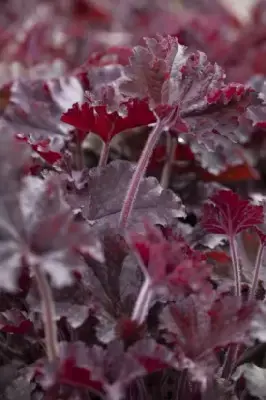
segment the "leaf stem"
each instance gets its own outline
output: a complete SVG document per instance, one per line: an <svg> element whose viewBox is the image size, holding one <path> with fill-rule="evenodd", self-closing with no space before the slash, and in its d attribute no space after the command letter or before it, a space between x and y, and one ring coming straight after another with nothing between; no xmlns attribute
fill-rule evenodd
<svg viewBox="0 0 266 400"><path fill-rule="evenodd" d="M240 268L238 255L237 248L237 243L235 237L230 237L229 240L230 249L232 262L234 275L235 285L235 295L241 299L241 283Z"/></svg>
<svg viewBox="0 0 266 400"><path fill-rule="evenodd" d="M51 289L45 276L43 272L38 265L34 265L33 270L36 280L42 303L44 327L47 357L50 362L55 362L58 357L58 349L57 328L55 314L55 308L53 299Z"/></svg>
<svg viewBox="0 0 266 400"><path fill-rule="evenodd" d="M145 280L141 288L132 313L132 320L136 321L138 324L142 324L144 321L148 312L149 306L152 296L151 282L149 278L145 278Z"/></svg>
<svg viewBox="0 0 266 400"><path fill-rule="evenodd" d="M100 157L98 165L98 167L102 167L106 165L107 164L110 148L110 141L106 142L103 142L102 145Z"/></svg>
<svg viewBox="0 0 266 400"><path fill-rule="evenodd" d="M185 389L187 381L188 374L186 369L184 369L184 370L180 372L180 375L178 379L178 385L177 389L176 400L182 400L183 398L184 392L185 394Z"/></svg>
<svg viewBox="0 0 266 400"><path fill-rule="evenodd" d="M231 374L237 359L237 357L239 350L239 345L237 344L230 344L225 355L225 357L223 365L221 371L221 377L225 379L227 379L229 378Z"/></svg>
<svg viewBox="0 0 266 400"><path fill-rule="evenodd" d="M120 216L119 224L120 228L125 228L132 212L141 181L145 174L150 158L164 128L164 122L158 121L150 134L143 150L132 178L127 191L125 198Z"/></svg>
<svg viewBox="0 0 266 400"><path fill-rule="evenodd" d="M264 245L261 243L259 247L256 259L255 266L255 270L252 283L250 292L249 297L250 300L254 298L256 294L257 286L259 278L260 268L261 268L262 260L264 252Z"/></svg>
<svg viewBox="0 0 266 400"><path fill-rule="evenodd" d="M175 157L177 145L177 140L169 135L167 135L167 143L166 141L167 147L167 151L165 163L163 168L160 182L161 186L165 189L168 188L171 176L171 175L173 164Z"/></svg>

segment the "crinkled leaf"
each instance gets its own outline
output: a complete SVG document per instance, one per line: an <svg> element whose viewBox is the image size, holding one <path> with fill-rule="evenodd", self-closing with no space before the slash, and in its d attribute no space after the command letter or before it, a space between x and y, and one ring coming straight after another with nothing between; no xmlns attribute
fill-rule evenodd
<svg viewBox="0 0 266 400"><path fill-rule="evenodd" d="M66 135L69 131L69 126L60 123L60 117L73 103L82 101L83 95L82 89L78 80L74 77L62 77L64 78L46 81L39 80L33 81L19 80L13 83L11 90L11 95L10 102L6 109L0 122L0 126L6 129L7 132L15 134L22 133L26 135L30 135L36 140L48 137L52 135Z"/></svg>
<svg viewBox="0 0 266 400"><path fill-rule="evenodd" d="M180 45L175 37L165 37L157 36L157 38L145 38L146 46L136 46L133 50L133 55L130 59L130 64L125 70L125 78L121 80L120 89L123 94L129 97L148 98L151 106L161 119L171 116L168 127L177 133L190 133L188 139L192 146L193 151L205 166L210 164L206 160L209 151L217 151L219 157L224 157L224 162L227 161L228 153L232 143L247 141L252 129L245 116L248 105L261 103L256 96L251 94L254 90L243 85L234 83L226 84L224 71L216 64L211 64L204 53L198 51L193 53L184 46ZM216 159L213 165L209 159L211 166L216 164Z"/></svg>

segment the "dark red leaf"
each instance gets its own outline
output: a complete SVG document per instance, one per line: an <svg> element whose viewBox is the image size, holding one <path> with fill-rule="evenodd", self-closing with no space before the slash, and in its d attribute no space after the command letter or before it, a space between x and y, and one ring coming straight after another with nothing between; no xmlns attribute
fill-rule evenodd
<svg viewBox="0 0 266 400"><path fill-rule="evenodd" d="M22 312L17 309L12 309L7 311L0 313L0 330L7 333L20 334L28 334L32 331L33 327L33 323L26 317L25 313Z"/></svg>
<svg viewBox="0 0 266 400"><path fill-rule="evenodd" d="M69 124L82 131L87 133L92 132L98 135L106 142L110 141L115 135L128 129L130 129L155 122L155 116L150 110L147 102L145 101L134 100L122 105L125 109L125 115L121 116L116 112L108 113L106 106L92 106L88 103L84 103L81 107L76 103L61 117L62 121Z"/></svg>
<svg viewBox="0 0 266 400"><path fill-rule="evenodd" d="M56 163L58 161L62 159L62 155L60 152L52 150L50 147L50 139L41 140L36 142L32 142L29 138L24 135L19 134L21 135L16 135L16 138L21 141L23 141L27 143L31 146L32 150L39 154L48 164L52 165Z"/></svg>
<svg viewBox="0 0 266 400"><path fill-rule="evenodd" d="M133 232L129 233L129 242L133 247L141 259L145 266L154 286L168 286L174 288L178 286L179 290L189 288L196 291L203 288L206 284L207 278L210 273L210 268L205 262L205 257L199 251L195 251L191 249L182 237L178 236L170 236L166 239L160 230L150 225L145 224L145 234Z"/></svg>
<svg viewBox="0 0 266 400"><path fill-rule="evenodd" d="M158 343L151 338L146 338L141 340L135 344L131 347L130 346L129 352L140 362L142 366L146 369L147 373L151 374L157 371L163 370L169 367L178 367L178 362L173 352L166 347Z"/></svg>
<svg viewBox="0 0 266 400"><path fill-rule="evenodd" d="M218 234L226 235L232 237L238 233L246 229L262 223L263 219L263 207L254 205L247 200L240 199L239 195L229 190L221 190L213 196L204 204L203 213L201 224L208 232Z"/></svg>

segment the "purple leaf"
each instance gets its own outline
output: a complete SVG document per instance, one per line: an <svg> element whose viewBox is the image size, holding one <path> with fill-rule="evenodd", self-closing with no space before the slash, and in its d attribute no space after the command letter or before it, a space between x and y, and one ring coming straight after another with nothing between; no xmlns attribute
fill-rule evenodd
<svg viewBox="0 0 266 400"><path fill-rule="evenodd" d="M60 122L61 114L72 106L73 102L78 102L82 101L83 95L82 89L79 82L75 77L65 77L57 79L45 81L41 80L29 81L22 80L14 82L11 88L11 95L10 102L5 111L0 122L0 127L8 132L13 134L22 133L26 135L30 135L36 140L48 137L54 135L66 135L69 131L69 127Z"/></svg>
<svg viewBox="0 0 266 400"><path fill-rule="evenodd" d="M84 266L77 253L77 249L85 249L94 256L102 261L101 250L96 238L91 236L86 225L74 221L74 216L71 210L63 199L61 188L55 179L50 178L45 181L34 177L28 177L24 179L22 191L15 196L11 194L3 195L0 199L0 211L1 215L0 230L1 234L0 247L0 254L1 260L0 287L14 291L19 271L23 263L27 265L37 264L47 272L55 285L62 286L72 281L71 270L78 270Z"/></svg>
<svg viewBox="0 0 266 400"><path fill-rule="evenodd" d="M103 229L104 226L117 227L119 217L123 204L125 194L129 183L134 173L135 167L132 163L120 160L112 162L103 168L94 168L88 171L86 179L86 189L66 194L67 201L75 209L81 209L83 216L98 229ZM152 222L164 225L171 222L175 218L184 217L184 210L179 197L170 190L164 190L155 178L150 177L142 180L129 225L132 225L142 221L143 218L149 218Z"/></svg>
<svg viewBox="0 0 266 400"><path fill-rule="evenodd" d="M170 305L165 309L161 315L162 326L165 330L165 338L175 353L178 360L183 367L189 369L193 379L200 381L205 386L207 376L212 376L218 365L216 350L231 343L244 343L248 342L248 332L250 328L254 308L254 304L246 305L240 307L235 299L229 295L224 295L220 297L215 292L209 294L209 297L204 300L198 296L192 295L180 301Z"/></svg>
<svg viewBox="0 0 266 400"><path fill-rule="evenodd" d="M148 373L152 373L161 370L165 368L170 367L178 368L178 362L175 356L175 354L166 347L157 343L156 341L151 338L147 338L142 340L137 342L137 343L130 347L129 351L144 367Z"/></svg>
<svg viewBox="0 0 266 400"><path fill-rule="evenodd" d="M75 329L81 326L91 313L92 304L92 297L90 292L83 282L82 278L75 280L72 285L61 288L53 288L52 292L55 309L55 318L58 320L65 317L72 328ZM34 280L26 300L30 307L30 312L42 314L42 306L40 296Z"/></svg>
<svg viewBox="0 0 266 400"><path fill-rule="evenodd" d="M99 390L101 386L108 396L109 397L115 400L119 400L123 398L124 392L128 384L137 378L146 374L146 370L141 365L129 352L125 352L122 343L118 341L110 342L105 350L98 346L94 346L91 348L86 348L82 342L69 344L65 343L61 345L61 358L67 360L65 361L72 359L72 365L82 371L87 371L88 383L88 387L93 386ZM61 382L67 382L66 376L71 377L72 374L67 373L67 368L65 368L63 373L61 371ZM77 375L77 385L79 377ZM76 381L72 379L74 384Z"/></svg>

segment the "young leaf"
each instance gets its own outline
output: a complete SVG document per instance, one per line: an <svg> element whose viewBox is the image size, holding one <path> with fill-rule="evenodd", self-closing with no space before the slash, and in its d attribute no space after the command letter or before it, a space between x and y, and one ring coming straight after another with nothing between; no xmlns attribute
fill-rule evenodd
<svg viewBox="0 0 266 400"><path fill-rule="evenodd" d="M125 115L119 115L117 111L109 113L106 105L101 105L93 107L89 103L85 103L80 106L76 102L61 118L62 121L71 125L83 132L82 139L90 132L92 132L100 136L103 141L106 142L110 141L115 135L126 130L145 125L155 122L155 116L150 110L147 102L133 99L132 101L120 105L125 110Z"/></svg>
<svg viewBox="0 0 266 400"><path fill-rule="evenodd" d="M202 226L210 233L225 235L231 237L246 229L250 228L263 222L263 207L255 205L248 201L240 198L239 195L229 190L221 190L212 196L209 201L205 203L203 210Z"/></svg>
<svg viewBox="0 0 266 400"><path fill-rule="evenodd" d="M199 251L195 251L191 249L182 237L169 235L166 239L160 230L151 225L145 224L143 234L135 232L130 232L128 238L130 244L137 253L146 269L150 279L152 287L169 287L173 290L184 290L189 289L193 291L201 290L206 285L210 272L210 268L205 262L205 258Z"/></svg>
<svg viewBox="0 0 266 400"><path fill-rule="evenodd" d="M52 165L56 163L60 160L62 159L62 154L58 151L53 150L51 147L51 141L50 139L46 139L35 142L32 142L29 138L25 136L20 134L21 135L15 135L19 142L20 141L27 143L31 146L32 150L38 154L43 159L49 164Z"/></svg>

